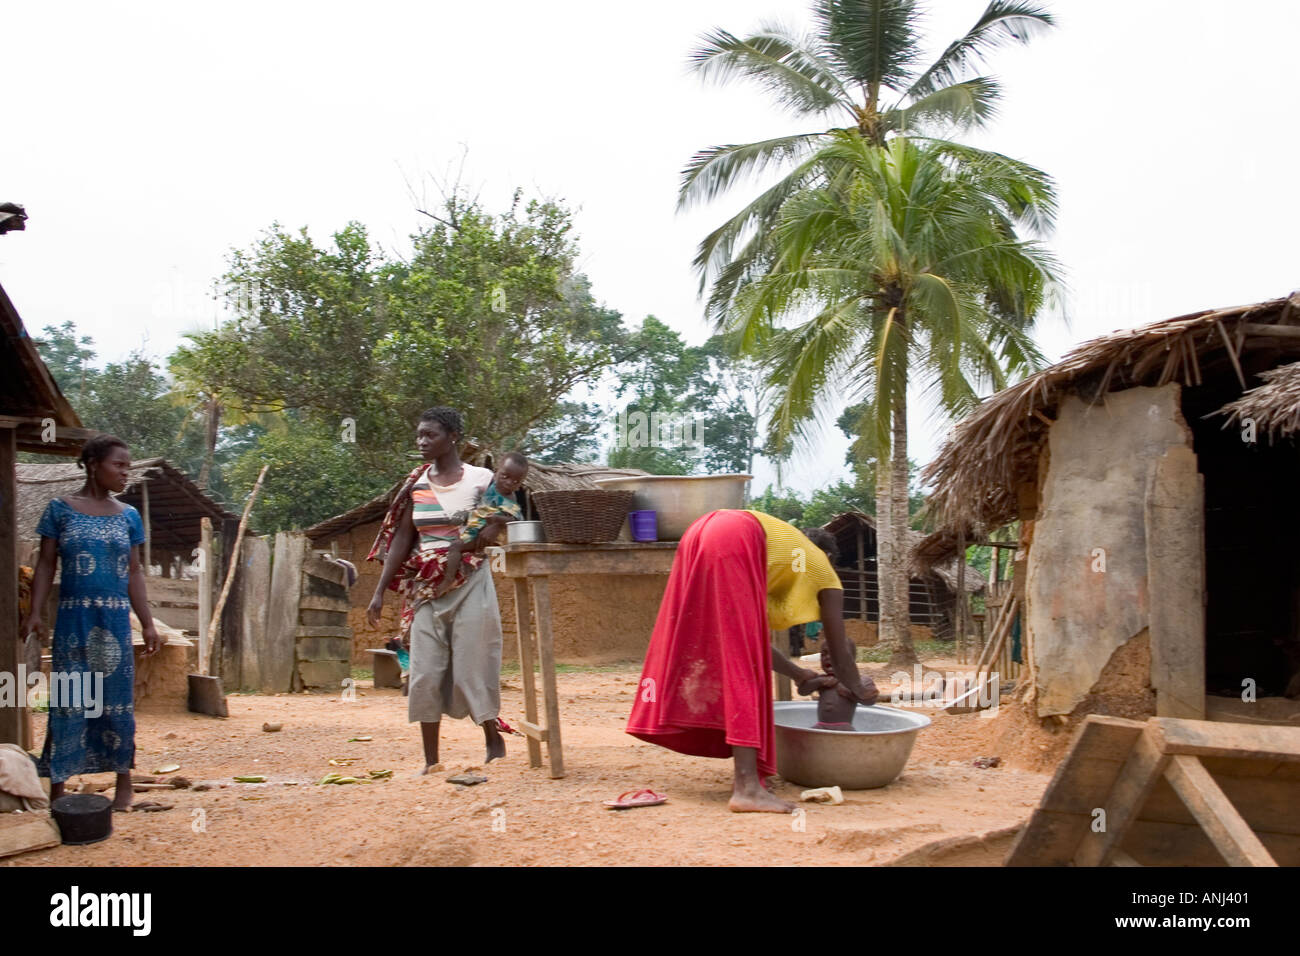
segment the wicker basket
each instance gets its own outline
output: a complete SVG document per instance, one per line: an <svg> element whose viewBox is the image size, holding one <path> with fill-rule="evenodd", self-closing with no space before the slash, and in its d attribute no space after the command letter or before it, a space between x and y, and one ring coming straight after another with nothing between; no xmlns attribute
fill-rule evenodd
<svg viewBox="0 0 1300 956"><path fill-rule="evenodd" d="M581 490L538 491L530 497L538 509L548 541L556 543L579 544L610 542L617 538L632 506L635 493L631 491Z"/></svg>

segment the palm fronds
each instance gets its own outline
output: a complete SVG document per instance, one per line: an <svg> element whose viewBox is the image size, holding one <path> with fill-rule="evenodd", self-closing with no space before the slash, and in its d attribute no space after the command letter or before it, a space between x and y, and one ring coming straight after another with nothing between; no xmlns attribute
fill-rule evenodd
<svg viewBox="0 0 1300 956"><path fill-rule="evenodd" d="M907 96L914 99L923 98L956 81L973 65L994 49L1008 43L1025 44L1054 24L1053 16L1041 5L1010 0L992 0L975 24L962 38L950 44L936 61L913 82L907 90Z"/></svg>
<svg viewBox="0 0 1300 956"><path fill-rule="evenodd" d="M690 66L706 81L723 82L739 78L754 81L767 90L782 106L799 114L814 114L826 112L838 106L851 108L851 101L835 69L804 42L774 25L742 39L724 30L717 30L703 37L703 44L689 55Z"/></svg>

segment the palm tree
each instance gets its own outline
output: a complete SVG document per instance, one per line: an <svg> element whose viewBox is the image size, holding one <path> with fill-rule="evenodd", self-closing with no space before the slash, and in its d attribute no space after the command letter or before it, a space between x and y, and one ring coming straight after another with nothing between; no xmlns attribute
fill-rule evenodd
<svg viewBox="0 0 1300 956"><path fill-rule="evenodd" d="M212 473L222 425L235 426L257 423L271 431L282 432L288 427L283 415L275 412L252 412L226 404L222 389L208 381L195 360L195 353L187 346L180 346L169 359L169 370L173 381L169 396L172 405L187 409L178 438L190 427L201 422L204 430L204 455L195 484L200 488L207 489L212 480Z"/></svg>
<svg viewBox="0 0 1300 956"><path fill-rule="evenodd" d="M1048 13L1031 4L993 0L972 29L925 69L918 70L917 4L911 0L820 0L813 6L818 29L804 39L770 26L743 40L718 30L694 56L696 67L708 79L756 79L799 115L819 118L847 112L851 125L699 152L682 174L681 206L708 199L774 163L793 163L795 168L701 242L696 259L703 290L713 281L706 311L718 328L734 333L743 350L764 357L778 392L770 426L776 437L807 433L807 424L824 405L826 384L842 380L868 404L868 433L877 451L881 633L898 662L914 660L908 617L906 392L913 363L925 374L943 408L954 412L970 406L981 384L1003 385L1007 374L1042 362L1026 333L1055 278L1053 262L1040 248L1017 237L1017 230L1045 232L1055 214L1052 184L1046 174L1026 164L931 134L982 125L992 114L999 92L990 77L962 77L980 56L1004 41L1022 42L1053 21Z"/></svg>

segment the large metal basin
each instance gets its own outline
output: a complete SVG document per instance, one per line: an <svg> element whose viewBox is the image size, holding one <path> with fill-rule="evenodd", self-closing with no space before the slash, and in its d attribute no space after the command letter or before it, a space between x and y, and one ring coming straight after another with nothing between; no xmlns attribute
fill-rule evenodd
<svg viewBox="0 0 1300 956"><path fill-rule="evenodd" d="M658 540L665 541L679 540L694 521L711 511L744 508L746 485L753 476L745 474L704 476L637 476L594 479L600 487L609 490L630 490L636 492L631 510L655 510Z"/></svg>
<svg viewBox="0 0 1300 956"><path fill-rule="evenodd" d="M776 760L781 778L809 787L837 786L847 790L871 789L886 786L901 773L910 755L918 732L931 723L930 719L920 714L880 705L856 708L853 718L854 731L816 730L817 706L815 701L775 702Z"/></svg>

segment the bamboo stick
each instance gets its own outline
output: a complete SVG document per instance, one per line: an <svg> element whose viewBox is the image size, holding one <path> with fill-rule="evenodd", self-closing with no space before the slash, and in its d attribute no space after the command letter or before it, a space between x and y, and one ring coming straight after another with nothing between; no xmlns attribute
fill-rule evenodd
<svg viewBox="0 0 1300 956"><path fill-rule="evenodd" d="M1011 622L1018 608L1019 597L1013 595L1011 599L1004 607L1004 612L999 621L996 634L992 636L986 654L977 666L977 675L993 667L1002 649L1010 630Z"/></svg>
<svg viewBox="0 0 1300 956"><path fill-rule="evenodd" d="M207 654L203 663L202 673L206 676L210 674L210 657L221 615L230 592L235 574L239 565L239 550L253 504L270 464L263 466L246 503L236 534L231 553L232 557L227 571L223 588L213 612L213 616L208 626L208 637Z"/></svg>
<svg viewBox="0 0 1300 956"><path fill-rule="evenodd" d="M1226 351L1235 371L1242 389L1244 392L1248 387L1239 359L1236 348L1230 339L1227 332L1221 322L1216 320L1215 324L1224 342Z"/></svg>

